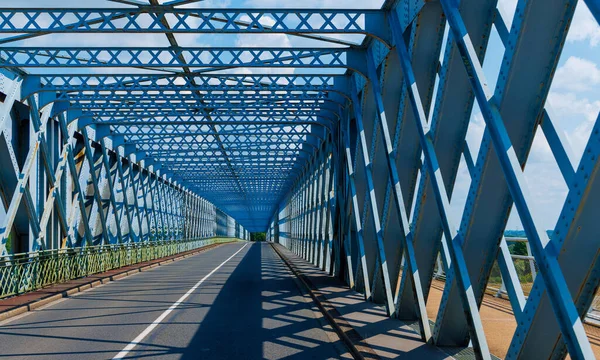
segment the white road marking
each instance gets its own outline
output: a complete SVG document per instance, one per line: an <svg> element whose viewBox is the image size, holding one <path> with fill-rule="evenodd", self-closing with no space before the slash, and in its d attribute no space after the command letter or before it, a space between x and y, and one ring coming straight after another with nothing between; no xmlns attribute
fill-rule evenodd
<svg viewBox="0 0 600 360"><path fill-rule="evenodd" d="M209 273L198 282L166 310L132 341L120 352L112 359L121 359L127 356L130 351L154 330L165 318L183 302L206 280L213 274L245 248L248 244L246 243L245 245Z"/></svg>

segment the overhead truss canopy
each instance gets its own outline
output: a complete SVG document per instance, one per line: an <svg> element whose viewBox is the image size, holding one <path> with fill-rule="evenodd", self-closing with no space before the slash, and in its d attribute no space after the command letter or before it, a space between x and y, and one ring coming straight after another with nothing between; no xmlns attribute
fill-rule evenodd
<svg viewBox="0 0 600 360"><path fill-rule="evenodd" d="M53 113L65 113L67 124L76 124L77 129L91 129L96 140L106 139L152 162L192 191L204 197L254 231L265 230L272 214L310 158L325 142L329 142L339 119L338 111L348 100L345 72L354 64L362 71L363 37L388 41L384 14L381 10L343 9L322 10L302 9L213 9L183 8L151 1L134 7L86 9L13 8L0 10L0 34L6 34L0 50L4 68L24 69L29 73L24 79L21 92L23 98L38 97L39 105L55 104ZM190 34L284 34L303 37L312 42L313 46L300 48L254 47L181 47L176 36ZM40 47L27 46L27 40L42 35L62 34L67 37L85 33L114 35L163 34L169 47L98 46ZM101 69L129 68L136 73L97 71ZM353 34L356 43L344 38Z"/></svg>
<svg viewBox="0 0 600 360"><path fill-rule="evenodd" d="M16 237L29 237L29 250L241 235L268 230L269 236L364 294L365 299L384 304L389 315L417 322L422 339L442 346L472 346L479 358L492 358L478 310L497 262L518 325L506 357L517 358L594 357L582 321L600 283L597 214L600 124L597 120L578 167L574 165L545 104L578 0L519 0L511 22L493 0L403 0L378 2L377 9L204 9L200 0L110 0L91 8L0 8L0 147L1 195L4 211L0 220L0 255L5 255ZM555 228L548 234L536 212L523 173L537 131L543 132L569 191ZM514 206L539 270L526 300L503 234ZM447 274L443 296L432 332L425 306L436 267ZM485 124L480 147L472 150L466 139L475 104ZM461 166L470 185L463 210L453 210L455 187ZM495 56L500 69L494 83L482 66L486 56ZM587 6L595 20L600 20L599 1L587 0L577 6ZM488 41L498 37L498 50L488 55Z"/></svg>

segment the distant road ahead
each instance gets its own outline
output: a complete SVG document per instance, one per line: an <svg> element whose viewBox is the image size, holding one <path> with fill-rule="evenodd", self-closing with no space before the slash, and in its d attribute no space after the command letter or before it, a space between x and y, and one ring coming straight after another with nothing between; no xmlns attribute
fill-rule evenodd
<svg viewBox="0 0 600 360"><path fill-rule="evenodd" d="M310 303L301 296L292 276L268 244L235 243L224 245L188 258L116 281L64 300L19 318L0 324L0 358L55 359L104 359L109 358L196 359L314 359L340 358L341 344L332 342L321 321L316 319Z"/></svg>

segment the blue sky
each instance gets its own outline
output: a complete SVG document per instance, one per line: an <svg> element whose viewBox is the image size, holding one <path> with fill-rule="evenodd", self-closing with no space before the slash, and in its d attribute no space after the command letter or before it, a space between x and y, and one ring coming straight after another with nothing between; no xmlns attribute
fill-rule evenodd
<svg viewBox="0 0 600 360"><path fill-rule="evenodd" d="M565 146L569 149L572 164L575 168L579 162L593 125L600 111L600 27L582 1L579 1L551 88L546 106L550 108L552 120L557 129L564 134ZM553 229L555 225L567 194L567 186L564 181L547 143L540 129L536 134L532 150L524 173L535 203L530 204L541 224L547 229ZM484 65L484 71L492 89L495 85L501 58L504 49L494 29ZM484 127L483 120L477 108L473 112L468 138L472 153L478 149ZM465 184L469 180L464 166L457 185L460 189L455 195L457 203L454 211L459 211L461 200L466 197ZM516 0L501 0L500 5L509 25L516 5ZM514 208L507 229L522 228Z"/></svg>
<svg viewBox="0 0 600 360"><path fill-rule="evenodd" d="M600 27L593 18L584 3L580 1L576 11L551 89L547 105L552 111L552 120L558 130L564 133L566 147L570 149L572 165L577 165L600 109ZM530 205L543 226L548 230L554 227L568 190L542 133L538 130L525 172L525 176L535 203ZM309 40L283 35L256 36L252 35L185 35L178 34L177 38L181 46L231 46L235 45L256 46L298 46L315 44ZM351 0L346 1L332 0L304 0L300 2L293 0L227 0L223 1L209 0L190 5L196 7L238 8L242 7L267 8L285 7L358 8L380 8L383 1ZM114 36L99 34L82 36L62 35L58 34L35 39L24 43L30 45L52 44L101 46L109 43L113 46L169 46L164 35L154 34L120 36L117 44ZM494 28L484 66L485 74L492 89L494 88L504 49ZM470 182L464 161L460 168L452 204L455 222L460 220ZM471 151L475 159L484 129L483 120L477 107L474 108L467 139ZM56 1L42 0L28 0L26 6L43 6L66 7L70 6L111 7L118 6L107 1L84 1L62 0L58 6ZM499 0L499 6L509 27L517 0ZM507 228L513 229L522 227L514 210ZM13 6L19 2L12 0L0 0L0 6ZM350 39L361 42L360 36ZM274 72L285 72L280 69Z"/></svg>

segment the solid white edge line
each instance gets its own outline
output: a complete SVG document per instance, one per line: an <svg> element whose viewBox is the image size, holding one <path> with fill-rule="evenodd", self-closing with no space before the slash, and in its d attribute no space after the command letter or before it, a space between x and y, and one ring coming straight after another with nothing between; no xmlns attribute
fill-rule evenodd
<svg viewBox="0 0 600 360"><path fill-rule="evenodd" d="M128 355L129 352L155 329L165 318L183 302L207 279L246 247L248 243L246 244L218 266L205 276L191 288L157 318L141 333L120 352L112 359L121 359Z"/></svg>

